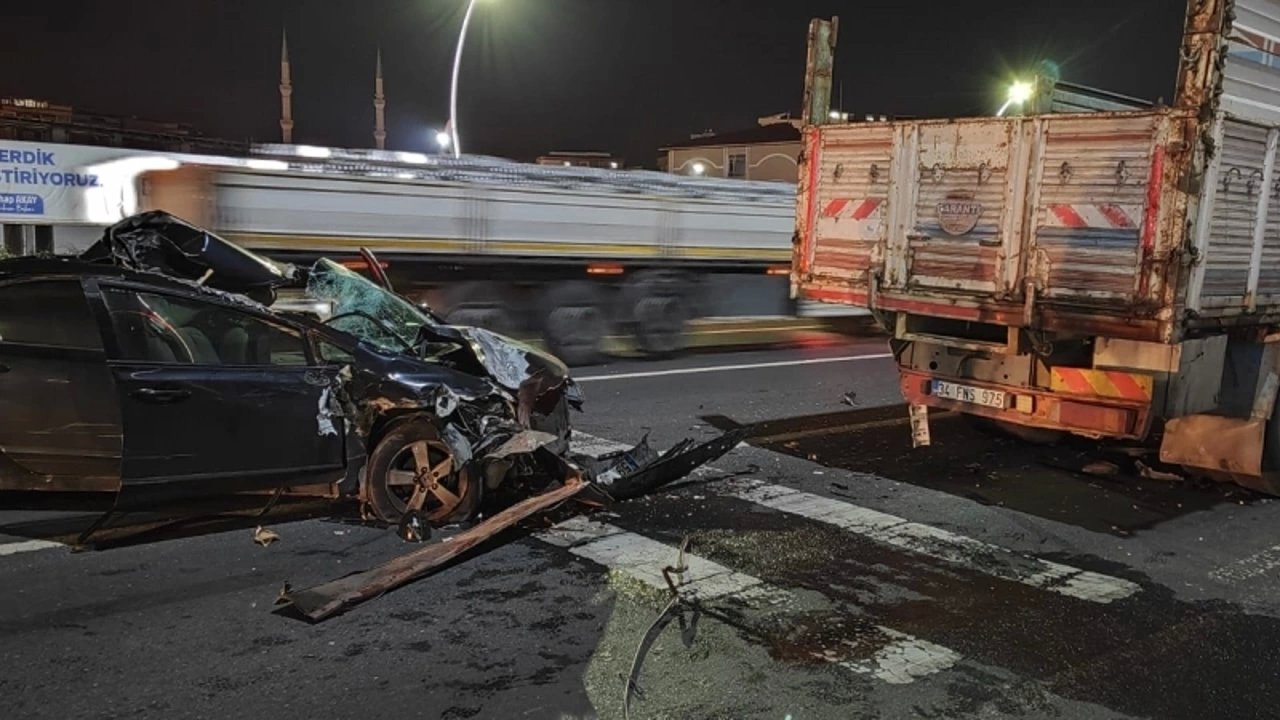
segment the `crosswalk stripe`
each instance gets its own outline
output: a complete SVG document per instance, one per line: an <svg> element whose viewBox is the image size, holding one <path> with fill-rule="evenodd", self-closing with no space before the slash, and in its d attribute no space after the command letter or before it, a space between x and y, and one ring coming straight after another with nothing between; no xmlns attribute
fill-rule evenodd
<svg viewBox="0 0 1280 720"><path fill-rule="evenodd" d="M660 592L669 590L662 570L676 564L679 552L673 546L579 515L537 534L542 541L567 549L570 553L601 565ZM918 678L946 670L963 658L953 650L882 626L874 626L880 635L881 646L868 658L847 658L868 641L864 636L845 641L843 651L814 652L815 659L831 662L858 674L871 676L890 684L908 684ZM782 613L798 604L793 592L686 552L683 558L686 569L679 579L679 592L685 597L705 603L716 600L731 600L735 605Z"/></svg>
<svg viewBox="0 0 1280 720"><path fill-rule="evenodd" d="M41 540L28 540L10 543L0 544L0 556L4 556L53 548L65 547L59 543Z"/></svg>
<svg viewBox="0 0 1280 720"><path fill-rule="evenodd" d="M1105 604L1131 596L1139 591L1140 586L1130 581L1030 556L972 538L846 502L750 479L735 479L721 483L719 488L731 496L777 510L834 526L880 543L976 570L989 575L1087 601Z"/></svg>
<svg viewBox="0 0 1280 720"><path fill-rule="evenodd" d="M831 525L874 541L978 571L992 576L1087 601L1106 604L1132 596L1140 590L1140 586L1130 581L1030 556L972 538L846 502L756 480L737 478L720 482L714 488L721 493L776 510ZM610 453L626 446L575 431L573 443Z"/></svg>

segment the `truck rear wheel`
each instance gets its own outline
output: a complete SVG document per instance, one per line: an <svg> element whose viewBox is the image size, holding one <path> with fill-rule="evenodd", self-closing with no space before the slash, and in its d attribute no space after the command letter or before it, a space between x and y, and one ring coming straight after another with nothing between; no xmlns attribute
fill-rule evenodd
<svg viewBox="0 0 1280 720"><path fill-rule="evenodd" d="M587 282L576 281L553 287L548 293L545 304L546 310L543 325L544 337L551 351L567 364L573 366L587 365L598 361L602 355L604 338L608 328L608 319L599 294L593 285Z"/></svg>
<svg viewBox="0 0 1280 720"><path fill-rule="evenodd" d="M636 339L639 350L652 357L666 357L677 353L687 346L687 330L688 312L681 298L677 296L650 296L642 299L637 303L634 313L636 325Z"/></svg>
<svg viewBox="0 0 1280 720"><path fill-rule="evenodd" d="M496 283L480 282L467 282L453 289L448 294L448 310L445 315L445 321L452 325L479 327L506 335L514 334L518 327L514 314L507 302L504 288Z"/></svg>

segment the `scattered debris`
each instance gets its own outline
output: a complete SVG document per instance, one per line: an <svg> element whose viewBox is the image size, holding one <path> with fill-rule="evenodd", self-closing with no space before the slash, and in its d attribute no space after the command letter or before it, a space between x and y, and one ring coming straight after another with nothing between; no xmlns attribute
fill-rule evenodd
<svg viewBox="0 0 1280 720"><path fill-rule="evenodd" d="M973 463L969 463L965 465L965 469L971 473L975 474L981 472L983 468L982 464L975 462Z"/></svg>
<svg viewBox="0 0 1280 720"><path fill-rule="evenodd" d="M289 595L292 589L291 583L285 582L278 594L273 604L277 606L284 605L289 603Z"/></svg>
<svg viewBox="0 0 1280 720"><path fill-rule="evenodd" d="M253 541L259 545L265 547L279 540L280 536L272 530L263 526L257 526L253 535Z"/></svg>
<svg viewBox="0 0 1280 720"><path fill-rule="evenodd" d="M322 621L367 600L381 595L428 574L502 532L531 517L555 507L576 496L583 496L582 508L593 509L605 504L583 493L592 489L607 502L633 499L656 491L686 476L698 467L724 455L741 441L747 429L738 429L700 445L686 439L660 455L643 441L631 450L604 456L599 460L583 457L584 469L542 448L537 451L545 462L559 462L565 479L559 487L527 498L463 532L380 565L312 588L286 594L293 610L312 622Z"/></svg>
<svg viewBox="0 0 1280 720"><path fill-rule="evenodd" d="M856 392L850 391L842 396L841 402L846 405L853 407L858 407L859 404L856 398Z"/></svg>
<svg viewBox="0 0 1280 720"><path fill-rule="evenodd" d="M1166 482L1180 482L1184 480L1184 477L1175 473L1163 471L1153 468L1138 460L1135 463L1141 477L1148 479Z"/></svg>
<svg viewBox="0 0 1280 720"><path fill-rule="evenodd" d="M1105 461L1096 461L1085 465L1081 468L1081 472L1091 475L1105 477L1110 477L1119 473L1120 469L1116 464Z"/></svg>

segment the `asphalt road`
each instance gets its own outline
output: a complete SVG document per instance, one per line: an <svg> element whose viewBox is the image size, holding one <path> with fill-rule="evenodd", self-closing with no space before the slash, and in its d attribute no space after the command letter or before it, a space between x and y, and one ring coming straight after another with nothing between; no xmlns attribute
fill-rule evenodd
<svg viewBox="0 0 1280 720"><path fill-rule="evenodd" d="M1080 474L1083 463L1105 456L1127 471L1133 460L1083 443L1033 449L982 433L954 415L933 418L934 447L911 452L894 372L881 342L870 340L809 348L695 356L657 363L627 362L579 370L589 411L575 417L580 448L600 453L647 435L658 448L751 424L751 440L677 488L594 515L512 533L469 560L315 626L272 611L283 583L305 588L381 562L407 550L389 531L360 525L346 508L293 505L267 521L282 539L266 548L252 543L252 518L185 528L175 538L75 554L53 541L87 522L89 512L0 511L0 713L5 718L227 717L620 718L628 675L638 677L633 718L1280 718L1280 504L1227 488ZM687 540L681 603L654 625L668 600L660 571L676 564Z"/></svg>

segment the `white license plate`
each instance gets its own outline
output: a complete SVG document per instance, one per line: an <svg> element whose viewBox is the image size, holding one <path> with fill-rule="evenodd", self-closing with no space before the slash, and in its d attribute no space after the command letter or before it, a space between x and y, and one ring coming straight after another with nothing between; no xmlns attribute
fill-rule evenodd
<svg viewBox="0 0 1280 720"><path fill-rule="evenodd" d="M936 397L989 407L1002 409L1006 407L1006 395L1005 391L992 390L942 381L933 380L931 392Z"/></svg>

